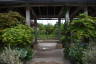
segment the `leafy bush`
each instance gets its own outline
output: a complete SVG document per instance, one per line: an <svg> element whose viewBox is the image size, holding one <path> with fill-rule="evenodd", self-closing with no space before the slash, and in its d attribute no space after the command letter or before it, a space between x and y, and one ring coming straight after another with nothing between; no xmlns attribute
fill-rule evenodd
<svg viewBox="0 0 96 64"><path fill-rule="evenodd" d="M85 43L89 43L89 39L92 38L96 38L96 30L95 32L96 28L96 18L94 17L88 16L84 14L80 14L78 17L78 19L72 20L73 21L66 24L68 25L64 24L65 25L63 31L64 33L63 34L65 38L61 39L64 41L64 44L66 40L67 43L71 41L69 40L72 40L72 42L76 42L77 40L82 42Z"/></svg>
<svg viewBox="0 0 96 64"><path fill-rule="evenodd" d="M12 50L9 46L9 48L6 47L2 53L0 55L0 64L23 64L19 58L20 57L20 53L16 50Z"/></svg>
<svg viewBox="0 0 96 64"><path fill-rule="evenodd" d="M3 30L0 30L0 50L3 50L4 46L5 46L3 42L2 41L2 34Z"/></svg>
<svg viewBox="0 0 96 64"><path fill-rule="evenodd" d="M96 45L94 46L89 47L89 48L86 52L85 50L84 57L81 59L83 60L83 64L96 64Z"/></svg>
<svg viewBox="0 0 96 64"><path fill-rule="evenodd" d="M32 49L33 48L17 48L17 49L20 53L20 59L23 61L32 59L33 55L34 57L34 53Z"/></svg>
<svg viewBox="0 0 96 64"><path fill-rule="evenodd" d="M11 28L5 29L3 35L2 34L3 42L4 42L8 45L11 44L9 45L16 46L21 46L19 47L26 46L30 46L32 44L33 36L32 34L33 30L33 29L25 25L21 25L21 24L13 28Z"/></svg>
<svg viewBox="0 0 96 64"><path fill-rule="evenodd" d="M0 28L4 29L9 27L16 26L18 24L23 24L24 22L24 17L19 14L18 12L13 12L11 11L7 13L0 13Z"/></svg>
<svg viewBox="0 0 96 64"><path fill-rule="evenodd" d="M27 52L27 56L26 54L25 60L31 60L33 58L34 54L33 50L32 49L28 49Z"/></svg>
<svg viewBox="0 0 96 64"><path fill-rule="evenodd" d="M78 43L71 45L71 47L69 49L69 56L71 59L72 60L76 62L78 62L75 64L80 63L78 64L83 64L83 60L82 59L84 55L85 48L79 43ZM75 60L73 60L73 59L74 59Z"/></svg>
<svg viewBox="0 0 96 64"><path fill-rule="evenodd" d="M65 49L64 52L65 56L69 57L70 58L75 60L72 60L80 64L84 64L83 63L82 57L83 59L85 49L87 49L87 48L90 43L90 39L93 40L91 39L96 39L96 30L95 32L96 28L96 18L94 17L88 16L84 14L80 14L78 18L79 19L76 19L71 22L67 23L67 26L65 23L66 27L65 25L64 28L63 33L64 31L63 35L64 35L62 39L62 40L65 46L64 45ZM65 45L68 44L70 45ZM86 54L85 55L86 57Z"/></svg>
<svg viewBox="0 0 96 64"><path fill-rule="evenodd" d="M0 43L2 40L2 32L0 32Z"/></svg>
<svg viewBox="0 0 96 64"><path fill-rule="evenodd" d="M81 40L83 42L88 43L89 42L89 38L93 38L96 37L96 30L95 32L96 28L96 25L95 27L96 23L96 18L89 16L88 16L84 14L80 14L78 18L80 19L74 20L70 23L70 27L72 34L72 38L76 39L77 40Z"/></svg>

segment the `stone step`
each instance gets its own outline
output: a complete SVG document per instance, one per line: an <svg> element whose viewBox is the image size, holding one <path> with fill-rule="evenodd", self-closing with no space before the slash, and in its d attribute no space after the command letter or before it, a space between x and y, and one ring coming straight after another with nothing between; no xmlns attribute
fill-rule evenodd
<svg viewBox="0 0 96 64"><path fill-rule="evenodd" d="M56 43L60 40L36 40L40 43Z"/></svg>

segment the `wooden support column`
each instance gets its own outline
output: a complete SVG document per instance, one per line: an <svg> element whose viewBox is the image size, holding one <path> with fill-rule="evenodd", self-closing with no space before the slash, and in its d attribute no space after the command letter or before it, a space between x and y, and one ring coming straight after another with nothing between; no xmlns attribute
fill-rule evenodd
<svg viewBox="0 0 96 64"><path fill-rule="evenodd" d="M61 35L61 18L58 18L58 37L60 43L61 41L60 42Z"/></svg>
<svg viewBox="0 0 96 64"><path fill-rule="evenodd" d="M84 14L88 15L88 8L86 7L84 7Z"/></svg>
<svg viewBox="0 0 96 64"><path fill-rule="evenodd" d="M29 27L30 25L30 7L26 7L26 23Z"/></svg>
<svg viewBox="0 0 96 64"><path fill-rule="evenodd" d="M67 27L68 28L70 20L70 9L68 7L66 13L65 17L65 21L66 25L65 23L65 27L68 31ZM69 34L71 38L67 44L69 45L69 44L73 42L72 37L72 32L70 30Z"/></svg>
<svg viewBox="0 0 96 64"><path fill-rule="evenodd" d="M35 25L34 29L35 31L35 43L37 43L37 35L38 35L37 31L38 33L37 28L37 19L35 17L34 21Z"/></svg>
<svg viewBox="0 0 96 64"><path fill-rule="evenodd" d="M65 15L65 21L66 23L70 22L70 18L69 13L70 15L70 9L68 7Z"/></svg>

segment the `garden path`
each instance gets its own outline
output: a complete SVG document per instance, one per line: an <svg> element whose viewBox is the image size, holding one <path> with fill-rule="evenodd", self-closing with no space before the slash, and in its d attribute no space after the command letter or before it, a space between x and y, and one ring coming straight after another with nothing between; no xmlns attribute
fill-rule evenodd
<svg viewBox="0 0 96 64"><path fill-rule="evenodd" d="M51 42L45 41L47 42L44 41L39 43L38 42L35 52L36 53L34 57L31 61L28 62L28 64L70 64L68 60L64 59L63 48L57 48L57 44L54 40L54 43L53 41Z"/></svg>

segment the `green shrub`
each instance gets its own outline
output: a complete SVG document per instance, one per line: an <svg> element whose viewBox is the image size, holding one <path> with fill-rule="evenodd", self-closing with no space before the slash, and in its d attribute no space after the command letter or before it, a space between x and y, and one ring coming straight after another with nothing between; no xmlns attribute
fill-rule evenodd
<svg viewBox="0 0 96 64"><path fill-rule="evenodd" d="M84 51L86 50L88 46L91 42L90 43L90 39L93 40L91 39L96 39L96 18L94 17L88 16L84 14L81 14L77 17L79 18L71 21L73 22L69 22L65 24L63 32L64 32L63 35L64 35L62 39L63 42L65 46L65 48L64 52L65 56L66 56L72 59L73 60L74 58L75 62L76 62L80 64L83 64L83 60L82 59L84 55ZM65 45L68 44L70 45Z"/></svg>
<svg viewBox="0 0 96 64"><path fill-rule="evenodd" d="M83 64L82 57L83 59L85 48L79 43L78 43L71 45L71 47L69 49L69 57L73 60L74 58L74 61L80 64Z"/></svg>
<svg viewBox="0 0 96 64"><path fill-rule="evenodd" d="M14 26L16 26L18 24L24 24L24 17L19 14L18 12L13 12L11 11L7 13L0 13L0 29L3 29L8 28Z"/></svg>
<svg viewBox="0 0 96 64"><path fill-rule="evenodd" d="M73 20L70 24L70 28L72 33L72 38L78 40L80 40L85 43L89 43L89 38L95 38L96 36L96 30L95 32L96 28L96 18L94 17L88 16L84 14L80 14L77 20Z"/></svg>
<svg viewBox="0 0 96 64"><path fill-rule="evenodd" d="M85 50L84 57L81 59L83 60L83 64L96 64L96 45L94 46L89 47L89 48L86 52Z"/></svg>
<svg viewBox="0 0 96 64"><path fill-rule="evenodd" d="M32 32L33 34L33 29L25 25L21 25L21 24L13 28L11 28L5 29L3 35L2 34L3 42L4 42L8 45L10 45L14 47L14 46L18 46L23 47L21 46L25 47L23 46L28 46L32 45L33 36Z"/></svg>
<svg viewBox="0 0 96 64"><path fill-rule="evenodd" d="M32 49L33 48L17 48L17 49L20 53L20 59L23 61L31 60L34 55L34 53Z"/></svg>
<svg viewBox="0 0 96 64"><path fill-rule="evenodd" d="M4 30L4 29L16 26L19 24L24 24L25 23L24 20L26 19L17 12L10 11L7 13L0 13L0 50L2 45L2 47L4 47L4 43L2 41L2 34Z"/></svg>
<svg viewBox="0 0 96 64"><path fill-rule="evenodd" d="M9 46L8 48L6 47L0 55L0 64L23 64L19 58L20 57L20 53L16 50L12 50Z"/></svg>
<svg viewBox="0 0 96 64"><path fill-rule="evenodd" d="M33 50L32 49L28 49L27 52L27 56L26 54L25 60L31 60L33 58L34 54Z"/></svg>
<svg viewBox="0 0 96 64"><path fill-rule="evenodd" d="M0 43L2 40L2 32L0 32Z"/></svg>

